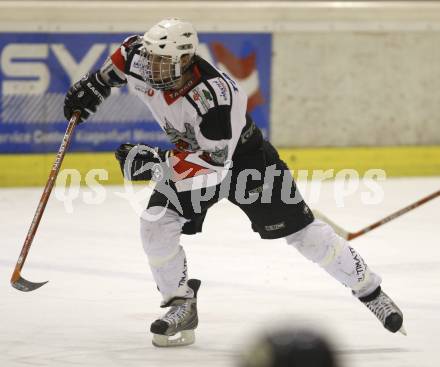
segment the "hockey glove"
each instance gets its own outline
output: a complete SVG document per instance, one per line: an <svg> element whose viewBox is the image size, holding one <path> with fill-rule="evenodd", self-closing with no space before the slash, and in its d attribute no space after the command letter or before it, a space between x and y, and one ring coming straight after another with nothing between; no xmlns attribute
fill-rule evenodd
<svg viewBox="0 0 440 367"><path fill-rule="evenodd" d="M73 85L69 90L66 95L64 103L64 115L67 120L69 120L75 111L80 111L80 118L79 122L83 122L89 117L90 113L96 112L98 106L110 95L111 89L109 86L104 83L98 71L92 74L88 73L80 80Z"/></svg>
<svg viewBox="0 0 440 367"><path fill-rule="evenodd" d="M115 156L120 165L123 176L127 179L133 181L153 180L160 181L165 176L167 171L168 171L167 160L169 153L158 148L152 148L146 145L138 144L136 145L127 143L125 144L121 144L115 152Z"/></svg>

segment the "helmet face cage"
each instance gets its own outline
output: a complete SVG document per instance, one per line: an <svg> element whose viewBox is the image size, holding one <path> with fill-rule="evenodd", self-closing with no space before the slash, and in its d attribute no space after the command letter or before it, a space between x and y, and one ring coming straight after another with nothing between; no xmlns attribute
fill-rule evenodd
<svg viewBox="0 0 440 367"><path fill-rule="evenodd" d="M181 78L181 67L180 60L175 62L171 56L165 55L156 55L143 50L141 57L142 58L141 65L141 70L142 76L148 85L157 90L163 90L174 89Z"/></svg>

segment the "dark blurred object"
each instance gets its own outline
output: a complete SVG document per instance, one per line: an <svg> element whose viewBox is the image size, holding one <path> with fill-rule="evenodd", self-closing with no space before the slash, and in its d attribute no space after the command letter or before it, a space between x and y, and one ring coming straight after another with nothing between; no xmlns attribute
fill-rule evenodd
<svg viewBox="0 0 440 367"><path fill-rule="evenodd" d="M311 330L305 329L300 329L287 328L273 331L260 337L251 347L244 351L239 367L337 367L339 366L333 349L325 337Z"/></svg>

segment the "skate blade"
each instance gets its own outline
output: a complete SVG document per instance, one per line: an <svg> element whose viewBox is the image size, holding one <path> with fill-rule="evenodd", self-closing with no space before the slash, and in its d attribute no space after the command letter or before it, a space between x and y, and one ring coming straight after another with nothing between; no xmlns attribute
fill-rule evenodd
<svg viewBox="0 0 440 367"><path fill-rule="evenodd" d="M402 326L398 331L404 335L407 336L407 333L404 327Z"/></svg>
<svg viewBox="0 0 440 367"><path fill-rule="evenodd" d="M158 334L153 334L152 344L157 347L174 347L192 345L195 341L195 335L194 330L186 330L180 332L173 336L162 335Z"/></svg>

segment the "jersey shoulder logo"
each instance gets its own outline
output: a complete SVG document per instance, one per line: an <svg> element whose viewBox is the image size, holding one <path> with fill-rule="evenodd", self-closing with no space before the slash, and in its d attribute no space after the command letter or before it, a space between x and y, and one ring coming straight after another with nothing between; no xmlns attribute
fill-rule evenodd
<svg viewBox="0 0 440 367"><path fill-rule="evenodd" d="M231 103L231 98L230 94L229 89L226 83L222 78L218 77L210 79L209 78L208 82L214 91L217 97L218 106L219 105L230 105Z"/></svg>
<svg viewBox="0 0 440 367"><path fill-rule="evenodd" d="M143 69L145 62L145 61L140 55L136 54L134 54L131 61L130 68L130 74L138 78L139 79L143 80L142 73L143 75Z"/></svg>
<svg viewBox="0 0 440 367"><path fill-rule="evenodd" d="M215 107L214 97L211 92L206 85L202 82L189 91L188 95L189 97L197 107L201 115L206 114L211 108Z"/></svg>

